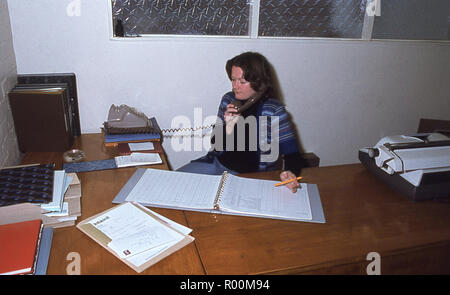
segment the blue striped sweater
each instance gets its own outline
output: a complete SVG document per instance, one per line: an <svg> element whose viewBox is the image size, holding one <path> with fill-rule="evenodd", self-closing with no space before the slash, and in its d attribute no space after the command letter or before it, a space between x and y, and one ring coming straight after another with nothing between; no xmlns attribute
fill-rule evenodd
<svg viewBox="0 0 450 295"><path fill-rule="evenodd" d="M268 134L265 136L259 136L259 143L258 147L259 159L259 171L266 171L275 169L281 155L285 155L299 152L298 144L287 113L283 105L278 101L274 99L268 99L259 104L257 114L259 120L256 120L258 127L258 131L262 128L268 132L259 134ZM231 103L235 98L233 92L228 92L223 97L220 103L217 117L224 123L224 115L227 105ZM272 138L273 133L271 129L272 125L275 129L278 124L278 153L273 158L272 150L270 150L272 140L277 140ZM266 117L268 120L261 120L261 117Z"/></svg>

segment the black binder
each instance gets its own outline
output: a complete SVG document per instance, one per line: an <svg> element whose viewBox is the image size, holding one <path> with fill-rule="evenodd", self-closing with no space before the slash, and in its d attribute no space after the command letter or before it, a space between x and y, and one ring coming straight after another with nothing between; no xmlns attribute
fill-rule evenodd
<svg viewBox="0 0 450 295"><path fill-rule="evenodd" d="M22 74L18 75L18 84L46 84L65 83L68 91L68 97L70 106L72 121L72 132L73 136L77 136L81 135L81 129L80 124L78 103L76 75L73 73L51 73L47 74Z"/></svg>
<svg viewBox="0 0 450 295"><path fill-rule="evenodd" d="M44 85L36 84L25 85L19 84L9 93L9 97L19 148L21 152L60 152L69 150L73 143L73 122L71 114L71 109L70 100L66 84L48 84Z"/></svg>

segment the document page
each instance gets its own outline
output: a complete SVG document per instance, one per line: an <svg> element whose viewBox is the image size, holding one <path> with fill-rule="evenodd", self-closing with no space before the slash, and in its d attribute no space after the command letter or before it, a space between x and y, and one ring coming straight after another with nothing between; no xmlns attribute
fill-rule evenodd
<svg viewBox="0 0 450 295"><path fill-rule="evenodd" d="M271 217L275 217L291 219L298 219L311 220L312 216L308 193L305 185L294 194L285 187L275 187L274 185L278 181L259 180L240 177L228 174L224 190L221 198L220 209L224 211L237 212Z"/></svg>
<svg viewBox="0 0 450 295"><path fill-rule="evenodd" d="M209 175L205 175L190 173L169 171L154 169L147 169L134 187L124 201L131 201L150 206L152 205L173 208L212 209L221 179L221 176Z"/></svg>
<svg viewBox="0 0 450 295"><path fill-rule="evenodd" d="M143 142L131 143L132 142L128 143L129 147L131 152L137 151L150 150L154 150L154 144L151 142Z"/></svg>
<svg viewBox="0 0 450 295"><path fill-rule="evenodd" d="M130 155L123 156L119 156L115 157L115 160L117 167L123 167L134 166L145 165L158 164L162 163L162 160L158 153L143 153L135 152Z"/></svg>
<svg viewBox="0 0 450 295"><path fill-rule="evenodd" d="M183 235L168 227L158 221L130 203L125 203L89 221L92 225L109 237L111 240L108 245L120 258L127 258L151 249L165 245L171 242L175 243L184 238Z"/></svg>
<svg viewBox="0 0 450 295"><path fill-rule="evenodd" d="M160 254L183 239L181 236L179 239L173 241L153 248L130 257L126 258L127 261L138 267Z"/></svg>
<svg viewBox="0 0 450 295"><path fill-rule="evenodd" d="M138 267L171 247L183 239L184 237L180 235L179 239L173 241L153 248L143 252L127 258L128 261ZM159 218L166 223L171 227L180 232L186 235L193 231L192 230L165 217L145 207L145 210L150 212Z"/></svg>

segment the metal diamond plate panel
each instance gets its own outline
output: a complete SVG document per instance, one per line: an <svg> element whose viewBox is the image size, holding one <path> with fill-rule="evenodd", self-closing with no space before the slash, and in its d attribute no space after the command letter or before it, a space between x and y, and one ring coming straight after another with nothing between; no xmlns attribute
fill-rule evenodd
<svg viewBox="0 0 450 295"><path fill-rule="evenodd" d="M300 37L324 37L347 38L361 38L361 34L363 25L366 5L366 0L303 0L299 1L289 0L262 0L260 5L259 32L259 36Z"/></svg>
<svg viewBox="0 0 450 295"><path fill-rule="evenodd" d="M125 35L146 34L166 34L189 35L248 35L248 28L249 8L246 0L223 1L203 0L173 0L169 1L155 0L111 0L112 4L114 25L120 19L123 24Z"/></svg>

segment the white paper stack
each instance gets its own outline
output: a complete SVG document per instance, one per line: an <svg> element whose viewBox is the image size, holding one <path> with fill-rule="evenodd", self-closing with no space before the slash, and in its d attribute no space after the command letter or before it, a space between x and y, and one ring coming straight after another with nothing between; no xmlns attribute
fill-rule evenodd
<svg viewBox="0 0 450 295"><path fill-rule="evenodd" d="M44 226L49 226L55 228L70 226L75 225L75 222L81 214L81 184L76 174L72 173L67 174L62 170L56 170L55 173L54 182L53 201L47 204L41 205L41 208L45 210L45 212L42 217Z"/></svg>

